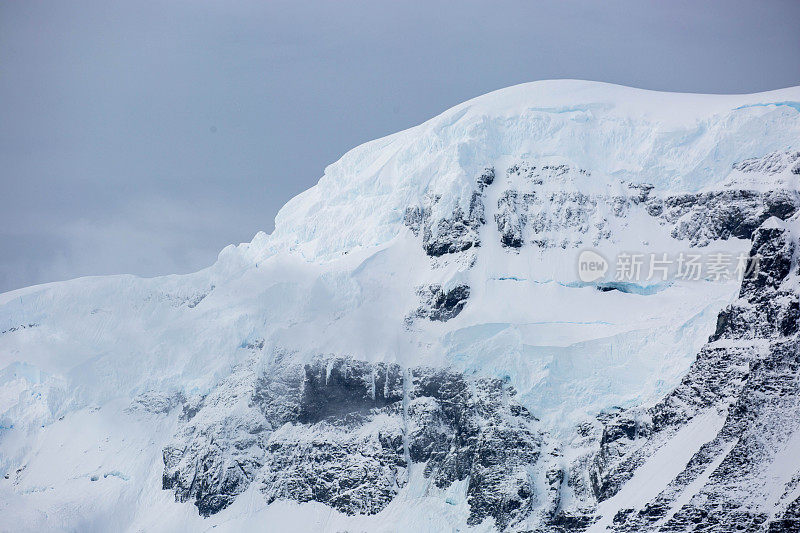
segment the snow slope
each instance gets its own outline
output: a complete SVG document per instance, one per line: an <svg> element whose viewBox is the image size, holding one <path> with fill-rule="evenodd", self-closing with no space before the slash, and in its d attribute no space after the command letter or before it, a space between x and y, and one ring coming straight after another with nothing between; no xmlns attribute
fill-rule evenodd
<svg viewBox="0 0 800 533"><path fill-rule="evenodd" d="M318 185L289 201L276 217L275 231L271 235L259 234L246 249L246 256L258 258L287 249L296 250L309 259L328 258L355 247L379 245L396 235L404 210L431 189L446 198L440 209L447 213L457 201L468 201L472 180L483 168L500 158L539 160L552 157L565 159L600 176L649 183L662 190L695 191L725 179L735 161L797 146L800 90L792 88L750 95L707 95L664 93L578 80L557 80L522 84L490 93L459 105L418 126L359 146L328 167Z"/></svg>
<svg viewBox="0 0 800 533"><path fill-rule="evenodd" d="M603 291L576 282L578 251L593 246L610 258L620 251L738 253L750 248L747 230L709 232L700 214L718 209L712 200L719 191L753 191L733 218L769 216L775 191L784 191L794 206L798 175L792 153L800 147L800 87L750 95L697 95L661 93L592 82L561 80L521 84L465 102L418 126L357 147L328 167L317 185L288 202L276 217L275 232L223 250L216 264L195 274L147 279L130 276L84 278L26 288L0 295L0 475L0 529L106 530L110 528L176 531L218 526L234 529L275 519L302 529L377 528L388 520L415 520L397 528L442 530L441 514L464 526L465 488L435 489L410 465L410 482L379 515L347 517L319 503L278 502L268 506L253 485L225 510L204 520L189 503L175 503L173 492L161 490L162 451L180 425L177 412L187 399L206 396L243 365L269 369L279 355L303 363L321 355L346 355L364 361L453 368L471 375L501 378L517 390L520 401L556 440L566 438L575 426L608 409L654 403L678 383L714 328L718 312L736 297L738 281L671 281L635 292ZM468 286L466 304L435 320L435 288L442 293ZM510 247L500 238L502 221L521 237L519 247ZM428 242L448 242L459 250L442 254L426 251ZM683 195L690 195L694 211L683 211ZM475 182L489 167L493 183ZM421 214L416 226L409 223L408 212ZM520 201L509 209L508 190ZM642 185L653 188L649 196L638 193Z"/></svg>

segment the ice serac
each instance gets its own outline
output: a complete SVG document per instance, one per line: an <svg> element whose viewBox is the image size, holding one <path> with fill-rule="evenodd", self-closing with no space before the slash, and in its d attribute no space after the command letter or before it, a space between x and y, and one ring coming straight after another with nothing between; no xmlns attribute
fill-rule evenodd
<svg viewBox="0 0 800 533"><path fill-rule="evenodd" d="M800 209L800 88L735 96L670 94L571 80L523 84L468 101L414 128L356 147L327 168L319 184L287 203L277 216L274 233L223 250L214 266L194 274L147 279L125 276L86 278L0 294L0 530L91 530L170 531L274 529L289 531L381 531L387 523L408 531L675 531L794 530L800 510L800 437L797 433L798 213ZM759 256L759 276L740 282L734 278L615 280L613 263L606 277L586 284L577 277L577 257L587 248L612 261L619 253Z"/></svg>

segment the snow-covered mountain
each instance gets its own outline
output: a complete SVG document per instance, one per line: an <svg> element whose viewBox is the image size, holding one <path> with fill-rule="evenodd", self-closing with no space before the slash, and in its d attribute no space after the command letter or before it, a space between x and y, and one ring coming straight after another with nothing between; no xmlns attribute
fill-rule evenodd
<svg viewBox="0 0 800 533"><path fill-rule="evenodd" d="M290 201L277 215L274 233L222 251L216 264L195 274L146 279L126 275L87 278L20 289L0 296L0 530L194 531L198 530L333 531L650 531L791 531L800 529L800 458L798 352L800 157L800 87L750 95L699 95L660 93L591 82L562 80L523 84L473 99L411 129L356 147L327 169L319 184ZM758 260L759 269L749 276L683 276L675 267L659 275L617 280L614 263L600 280L580 281L578 259L587 248L604 258L694 255Z"/></svg>

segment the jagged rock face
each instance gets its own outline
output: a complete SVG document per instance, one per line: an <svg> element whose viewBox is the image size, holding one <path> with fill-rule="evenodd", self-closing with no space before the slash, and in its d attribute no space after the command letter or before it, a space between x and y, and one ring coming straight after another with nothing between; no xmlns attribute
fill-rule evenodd
<svg viewBox="0 0 800 533"><path fill-rule="evenodd" d="M467 303L470 293L469 285L458 285L448 290L444 290L440 284L434 284L418 289L418 294L422 303L413 316L429 319L433 321L446 321L451 319L458 315L463 309Z"/></svg>
<svg viewBox="0 0 800 533"><path fill-rule="evenodd" d="M679 239L687 239L694 245L704 246L714 240L733 238L750 239L755 229L771 216L786 219L792 216L800 206L798 191L784 183L773 184L765 190L751 189L753 177L729 184L727 189L692 194L672 195L661 198L655 197L648 199L648 211L674 225L672 235ZM800 152L773 152L762 157L749 159L733 164L733 170L746 177L757 175L769 176L778 174L790 167L793 174L800 174Z"/></svg>
<svg viewBox="0 0 800 533"><path fill-rule="evenodd" d="M620 413L608 418L592 473L597 499L603 502L625 489L625 483L673 438L705 414L715 413L725 421L693 454L684 468L664 486L660 493L640 509L621 509L614 518L612 529L619 531L799 531L800 525L797 514L800 467L796 459L796 443L800 437L800 381L800 346L798 342L798 266L795 258L799 235L780 224L768 225L755 231L750 257L761 256L758 274L743 280L739 299L721 313L716 330L679 386L653 408Z"/></svg>
<svg viewBox="0 0 800 533"><path fill-rule="evenodd" d="M471 524L491 518L500 529L528 517L537 499L531 472L541 454L542 436L535 419L514 400L514 391L500 380L474 379L446 369L416 367L405 370L395 364L372 363L331 356L303 366L292 364L266 372L254 380L252 370L237 372L184 415L184 424L172 444L164 449L164 488L173 490L180 501L194 500L202 515L212 514L227 506L255 480L269 503L279 499L322 502L346 514L372 514L381 511L407 483L409 463L425 464L424 473L441 489L469 478L467 493Z"/></svg>
<svg viewBox="0 0 800 533"><path fill-rule="evenodd" d="M776 216L782 219L788 218L796 212L800 203L796 192L783 190L771 191L765 193L747 190L730 190L696 194L687 194L667 197L662 200L655 198L648 202L648 209L650 213L658 212L663 219L673 224L672 236L678 239L687 240L693 245L704 246L715 240L734 238L749 239L756 228L770 216Z"/></svg>
<svg viewBox="0 0 800 533"><path fill-rule="evenodd" d="M286 424L271 435L265 452L265 465L260 477L261 489L269 503L279 499L288 499L301 502L316 501L324 503L346 514L374 514L384 508L407 482L407 463L404 452L402 418L398 412L399 405L362 413L356 413L332 417L312 425Z"/></svg>
<svg viewBox="0 0 800 533"><path fill-rule="evenodd" d="M494 169L490 169L476 180L476 188L469 206L456 208L450 216L434 221L430 208L440 200L433 196L424 207L411 207L406 210L405 223L416 233L423 232L422 245L428 255L437 256L461 252L480 244L478 230L484 222L486 187L494 183L506 187L498 197L494 219L501 244L508 249L518 249L527 243L540 248L573 248L587 245L598 246L601 242L613 239L612 226L624 224L632 211L641 210L668 227L673 238L687 241L693 246L705 246L714 241L733 238L750 239L754 230L770 216L787 219L800 209L800 194L794 189L754 190L743 184L732 184L730 188L705 192L677 194L655 190L652 185L619 182L613 192L583 192L584 187L591 188L591 171L564 164L552 165L523 161L506 169L503 183L497 183ZM746 160L734 165L732 169L744 173L777 174L790 167L800 173L800 154L776 152L760 158Z"/></svg>
<svg viewBox="0 0 800 533"><path fill-rule="evenodd" d="M621 217L630 206L637 193L631 194L631 199L606 193L588 194L575 189L575 182L586 182L591 176L591 172L564 164L556 165L540 165L530 162L522 162L507 169L505 182L506 188L498 198L495 219L502 246L513 249L522 247L526 242L540 248L560 247L565 248L589 244L597 245L601 240L611 238L608 216ZM565 184L564 190L552 189L557 184Z"/></svg>
<svg viewBox="0 0 800 533"><path fill-rule="evenodd" d="M424 206L407 207L404 217L404 223L417 235L422 232L422 246L428 256L435 257L464 251L480 245L479 229L485 222L484 213L483 192L485 188L493 183L495 176L493 168L487 168L475 181L476 189L471 196L469 204L465 209L458 205L449 216L436 219L432 216L433 207L442 199L438 196L426 196Z"/></svg>
<svg viewBox="0 0 800 533"><path fill-rule="evenodd" d="M733 168L740 171L745 172L775 174L782 172L788 167L792 167L791 172L795 174L800 174L800 152L774 152L763 157L746 159L740 162L734 163Z"/></svg>
<svg viewBox="0 0 800 533"><path fill-rule="evenodd" d="M193 500L202 516L208 516L230 505L238 495L245 490L263 463L261 450L272 425L251 400L256 393L256 378L252 368L242 368L227 378L211 393L204 398L192 400L184 406L182 418L183 424L173 443L163 449L164 472L162 485L164 489L174 490L177 502Z"/></svg>
<svg viewBox="0 0 800 533"><path fill-rule="evenodd" d="M497 228L501 235L500 239L503 246L514 248L519 248L523 245L522 229L527 223L527 217L522 208L522 203L516 190L506 190L498 201L498 212L495 216L495 220L497 224Z"/></svg>
<svg viewBox="0 0 800 533"><path fill-rule="evenodd" d="M425 370L411 373L412 391L407 411L413 424L409 436L409 448L411 461L427 463L425 471L439 488L445 488L454 482L469 478L467 498L470 508L469 523L476 524L492 517L500 530L528 516L533 508L535 497L530 471L537 462L541 453L542 437L535 428L534 420L524 407L514 404L507 404L503 397L510 391L497 380L479 380L471 384L462 375L440 370Z"/></svg>
<svg viewBox="0 0 800 533"><path fill-rule="evenodd" d="M403 375L399 366L338 359L330 361L320 360L303 368L296 419L280 427L271 435L267 446L265 467L259 480L268 503L280 499L324 502L346 513L374 513L380 511L406 482L405 471L407 467L403 444L403 430L397 410L403 399ZM268 411L272 405L266 404L261 407Z"/></svg>

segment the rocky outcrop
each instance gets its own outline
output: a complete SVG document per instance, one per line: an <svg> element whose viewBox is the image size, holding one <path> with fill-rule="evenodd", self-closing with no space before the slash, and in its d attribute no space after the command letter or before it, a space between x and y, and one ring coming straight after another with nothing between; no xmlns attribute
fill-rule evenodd
<svg viewBox="0 0 800 533"><path fill-rule="evenodd" d="M518 193L514 190L506 190L498 201L498 211L495 217L497 228L500 233L500 240L503 246L513 248L520 248L523 243L522 229L527 223L527 217L525 213Z"/></svg>
<svg viewBox="0 0 800 533"><path fill-rule="evenodd" d="M527 518L542 495L536 494L533 472L541 455L542 435L534 418L514 400L514 390L500 380L468 377L456 371L423 367L404 369L395 364L371 363L340 357L321 357L306 365L280 363L254 380L252 368L237 372L187 411L174 443L164 448L164 488L174 491L179 501L194 501L201 514L208 516L227 506L253 482L257 482L268 503L280 499L321 502L347 514L373 514L384 508L408 482L410 464L424 464L424 475L441 488L469 479L466 492L470 524L490 519L501 529Z"/></svg>
<svg viewBox="0 0 800 533"><path fill-rule="evenodd" d="M800 193L777 175L789 169L795 174L800 173L800 154L787 152L775 152L760 158L746 160L733 165L734 176L756 174L766 180L762 187L754 189L752 180L735 180L719 190L679 194L656 190L652 185L618 182L616 188L601 192L583 192L591 189L591 175L589 171L564 164L539 166L531 162L521 162L508 168L505 176L508 187L498 198L494 217L501 244L508 249L518 249L527 243L540 248L574 248L588 245L597 246L603 241L612 239L612 228L626 225L631 213L638 210L656 219L667 228L673 238L686 241L693 246L705 246L714 241L735 238L749 240L755 229L771 216L786 220L800 209Z"/></svg>
<svg viewBox="0 0 800 533"><path fill-rule="evenodd" d="M789 531L800 530L796 507L800 469L795 455L800 436L800 346L798 342L799 275L796 256L799 236L793 229L796 219L786 225L773 218L755 232L750 256L761 258L758 274L743 280L738 300L719 314L718 327L679 386L651 409L625 411L607 419L592 473L597 499L602 501L616 495L659 450L688 427L709 424L701 417L721 419L722 423L693 454L684 468L643 508L621 510L613 521L614 531Z"/></svg>
<svg viewBox="0 0 800 533"><path fill-rule="evenodd" d="M682 240L688 240L693 246L704 246L713 241L733 238L750 239L756 228L772 215L784 220L794 214L800 206L800 199L795 191L779 190L764 192L742 189L693 194L686 194L649 199L647 206L649 213L657 213L662 218L673 225L672 237Z"/></svg>
<svg viewBox="0 0 800 533"><path fill-rule="evenodd" d="M427 196L423 206L415 206L407 208L404 217L404 223L417 235L422 234L422 245L426 254L432 257L436 257L465 251L480 245L479 229L485 222L483 196L483 190L494 182L494 168L487 168L476 180L476 189L472 194L467 206L456 206L450 214L442 217L433 216L437 206L441 200L441 196Z"/></svg>
<svg viewBox="0 0 800 533"><path fill-rule="evenodd" d="M610 237L607 215L621 216L630 203L613 195L605 194L585 194L574 188L576 183L589 179L591 175L589 171L564 164L554 165L538 165L527 161L509 167L506 173L506 183L515 187L506 189L499 197L495 217L501 244L508 249L521 248L526 242L541 248L561 247L566 248L589 244L596 245L602 240Z"/></svg>
<svg viewBox="0 0 800 533"><path fill-rule="evenodd" d="M21 325L11 327L5 330L0 331L0 335L3 335L7 333L12 333L21 330L38 327L40 325L36 323L31 323L27 324L19 324Z"/></svg>
<svg viewBox="0 0 800 533"><path fill-rule="evenodd" d="M172 443L163 449L164 472L162 478L162 488L174 491L177 501L194 501L201 515L206 516L217 512L231 504L249 485L263 465L263 449L265 440L273 426L252 400L256 394L256 375L251 365L240 369L227 378L213 391L203 398L191 398L184 406L181 418L182 424ZM280 419L280 415L271 413L275 418Z"/></svg>
<svg viewBox="0 0 800 533"><path fill-rule="evenodd" d="M451 319L460 314L467 303L470 294L470 290L469 286L461 284L446 290L439 284L433 284L426 286L420 287L417 292L421 303L415 312L409 317L409 321L415 318L426 318L432 321L439 321L443 322Z"/></svg>

